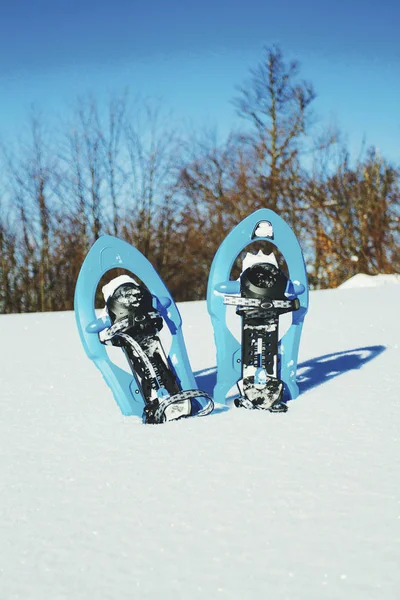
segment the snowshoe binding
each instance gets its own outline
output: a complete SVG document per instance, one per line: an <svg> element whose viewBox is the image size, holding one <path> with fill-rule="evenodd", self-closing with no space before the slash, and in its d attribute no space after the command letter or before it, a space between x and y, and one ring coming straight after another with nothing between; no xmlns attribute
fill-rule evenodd
<svg viewBox="0 0 400 600"><path fill-rule="evenodd" d="M267 410L271 412L287 412L287 405L283 401L284 383L278 378L278 333L279 315L296 310L301 306L298 299L289 300L285 295L288 280L284 273L276 266L268 262L261 262L248 267L242 274L240 278L240 296L225 295L224 304L232 304L237 307L236 312L242 319L242 379L237 383L242 396L235 400L235 406L251 409Z"/></svg>
<svg viewBox="0 0 400 600"><path fill-rule="evenodd" d="M194 415L200 416L208 414L213 410L213 401L205 392L198 390L182 390L173 369L166 356L158 335L164 325L160 312L153 307L153 299L148 289L127 276L120 276L104 286L103 291L106 301L106 310L112 325L101 332L99 337L103 343L121 347L124 351L132 371L138 379L145 402L143 420L146 424L157 424ZM200 397L208 401L204 409L195 400Z"/></svg>

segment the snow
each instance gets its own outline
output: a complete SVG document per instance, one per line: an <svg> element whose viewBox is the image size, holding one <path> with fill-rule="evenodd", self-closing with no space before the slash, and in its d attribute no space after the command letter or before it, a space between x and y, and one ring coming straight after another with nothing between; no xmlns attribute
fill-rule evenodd
<svg viewBox="0 0 400 600"><path fill-rule="evenodd" d="M387 285L379 287L312 292L300 353L301 394L284 415L218 408L212 416L155 426L143 426L138 419L122 416L103 380L81 348L72 312L0 316L1 347L0 460L0 597L5 600L213 599L336 600L397 600L400 596L400 414L398 371L400 362L399 285ZM211 328L204 301L180 305L190 357L200 386L210 389L214 378L215 355Z"/></svg>
<svg viewBox="0 0 400 600"><path fill-rule="evenodd" d="M338 287L342 289L356 288L365 287L374 287L389 284L400 284L400 275L394 274L379 274L374 276L361 273L359 273L347 280Z"/></svg>

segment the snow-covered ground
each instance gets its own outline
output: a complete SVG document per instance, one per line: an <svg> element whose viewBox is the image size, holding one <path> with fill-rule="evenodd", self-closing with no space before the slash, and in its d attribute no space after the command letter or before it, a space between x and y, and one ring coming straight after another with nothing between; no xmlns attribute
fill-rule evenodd
<svg viewBox="0 0 400 600"><path fill-rule="evenodd" d="M0 600L104 600L159 599L390 600L400 599L400 327L399 323L400 285L387 286L312 292L300 353L301 394L284 415L233 409L202 418L185 420L161 426L143 426L138 419L122 416L95 366L84 356L72 313L0 316L0 442ZM201 387L211 389L215 362L212 331L203 301L180 305L190 357Z"/></svg>
<svg viewBox="0 0 400 600"><path fill-rule="evenodd" d="M400 275L394 274L388 274L368 275L363 273L359 273L342 283L339 287L341 289L359 288L370 287L376 287L381 285L394 284L400 284Z"/></svg>

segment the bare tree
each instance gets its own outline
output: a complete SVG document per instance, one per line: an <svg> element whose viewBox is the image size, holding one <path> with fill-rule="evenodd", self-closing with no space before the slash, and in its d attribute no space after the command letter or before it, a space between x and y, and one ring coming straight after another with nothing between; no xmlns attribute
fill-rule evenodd
<svg viewBox="0 0 400 600"><path fill-rule="evenodd" d="M98 103L91 97L86 97L78 100L72 125L70 125L67 140L69 147L63 155L71 178L67 183L72 184L71 188L77 213L82 217L82 223L88 224L88 231L82 232L89 235L93 243L99 236L103 227L102 209L103 205L103 190L105 177L104 168L104 137L100 122Z"/></svg>
<svg viewBox="0 0 400 600"><path fill-rule="evenodd" d="M4 152L9 176L9 184L11 197L19 215L21 229L21 233L19 242L21 246L23 284L21 292L24 299L23 303L27 310L53 310L50 289L52 285L50 262L52 221L49 206L51 202L51 191L50 180L56 167L54 159L45 139L44 127L39 113L34 108L31 113L29 124L29 138L25 144L20 144L17 157L9 152Z"/></svg>
<svg viewBox="0 0 400 600"><path fill-rule="evenodd" d="M319 180L314 176L309 182L308 194L310 201L308 214L314 226L310 233L311 237L314 241L314 267L312 275L313 284L319 287L335 287L348 278L357 273L373 274L398 272L400 268L399 256L400 238L399 224L400 206L399 172L379 155L374 148L370 148L364 160L358 159L354 167L350 167L350 158L347 152L343 151L342 158L334 172Z"/></svg>
<svg viewBox="0 0 400 600"><path fill-rule="evenodd" d="M16 235L15 230L11 221L2 202L0 202L0 313L11 313L20 310L20 306L17 301L18 295L19 271L17 262L16 247Z"/></svg>
<svg viewBox="0 0 400 600"><path fill-rule="evenodd" d="M115 97L110 100L108 107L108 119L103 131L99 129L99 135L102 142L104 155L104 172L110 197L112 210L112 233L118 237L120 230L120 214L119 205L126 177L125 169L121 161L122 144L122 140L126 127L127 92L122 97Z"/></svg>
<svg viewBox="0 0 400 600"><path fill-rule="evenodd" d="M169 212L170 226L173 221L170 213L177 210L176 204L173 200L180 141L177 133L167 121L167 117L163 114L159 104L149 101L136 105L134 117L126 128L126 138L129 160L129 168L128 172L130 191L130 199L126 204L124 234L148 257L154 256L157 252L156 242L161 216L164 220Z"/></svg>
<svg viewBox="0 0 400 600"><path fill-rule="evenodd" d="M246 137L254 149L254 168L258 176L258 187L265 204L273 210L285 211L285 182L293 183L293 175L299 170L299 154L304 138L307 134L310 120L310 106L315 97L314 89L310 83L298 80L299 70L299 63L295 61L285 63L280 47L265 48L265 56L256 68L251 71L250 81L240 89L240 95L234 100L239 114L250 122L252 130Z"/></svg>

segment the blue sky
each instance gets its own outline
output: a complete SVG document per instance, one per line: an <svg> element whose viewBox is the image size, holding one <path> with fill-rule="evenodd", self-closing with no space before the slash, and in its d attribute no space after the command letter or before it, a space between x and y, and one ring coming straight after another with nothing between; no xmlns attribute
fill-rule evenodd
<svg viewBox="0 0 400 600"><path fill-rule="evenodd" d="M400 165L400 5L395 0L371 4L359 1L319 2L287 0L282 3L252 0L203 0L197 3L180 0L161 1L45 0L21 0L15 4L0 2L0 133L6 138L20 132L32 102L51 116L66 116L77 95L91 92L100 99L127 86L132 96L141 95L158 97L189 127L217 126L222 135L239 122L231 103L236 87L246 80L250 68L255 67L261 58L263 45L279 44L288 59L296 58L302 63L301 76L312 82L318 95L313 107L322 124L334 121L347 135L350 149L357 154L364 136L368 144L376 144L384 156Z"/></svg>

